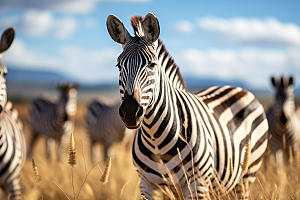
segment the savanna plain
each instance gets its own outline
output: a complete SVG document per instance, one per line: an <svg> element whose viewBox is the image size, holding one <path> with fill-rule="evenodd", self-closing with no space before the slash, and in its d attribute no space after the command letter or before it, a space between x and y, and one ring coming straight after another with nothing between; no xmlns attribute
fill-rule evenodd
<svg viewBox="0 0 300 200"><path fill-rule="evenodd" d="M43 138L39 138L33 152L33 156L41 179L39 183L35 179L32 166L32 160L28 159L25 164L21 173L23 192L23 199L28 200L35 200L40 199L51 200L53 199L58 200L70 199L88 200L103 199L115 200L122 199L135 200L140 199L139 188L139 178L132 163L131 152L132 138L129 145L129 147L122 143L115 144L108 153L111 159L111 167L107 183L103 184L100 180L105 170L108 159L102 159L100 154L102 149L99 147L98 163L91 163L89 142L86 131L84 126L83 117L85 110L85 104L79 102L77 113L75 119L76 126L74 131L75 149L77 157L77 161L73 170L68 163L68 152L67 148L63 159L58 163L54 156L49 163L46 158L45 141ZM273 156L265 163L262 166L257 174L256 180L251 187L251 199L275 200L280 199L300 199L300 150L295 159L290 159L291 165L280 168L275 163ZM23 123L25 137L27 141L30 136L30 128L27 122L27 116L29 103L20 102L22 103L14 103L14 107L18 110L21 119ZM226 196L221 198L217 197L214 199L233 199ZM0 192L0 199L5 199L4 193ZM267 108L268 104L263 104Z"/></svg>

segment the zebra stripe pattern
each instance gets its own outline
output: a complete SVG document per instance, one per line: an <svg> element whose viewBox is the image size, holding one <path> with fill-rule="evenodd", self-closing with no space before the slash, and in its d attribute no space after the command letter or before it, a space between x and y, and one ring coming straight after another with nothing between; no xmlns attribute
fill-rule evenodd
<svg viewBox="0 0 300 200"><path fill-rule="evenodd" d="M21 200L22 189L20 183L20 172L25 162L26 150L25 141L23 133L23 127L21 122L18 116L18 112L13 107L12 103L9 100L7 103L6 81L5 76L7 72L7 68L1 61L2 53L9 48L14 38L15 33L14 29L10 28L3 33L0 43L0 107L0 185L1 187L9 197L10 200Z"/></svg>
<svg viewBox="0 0 300 200"><path fill-rule="evenodd" d="M95 156L97 155L96 148L95 149L97 143L100 143L104 149L102 158L108 155L108 150L114 143L123 141L126 142L132 134L131 135L132 131L128 130L125 126L120 117L118 113L119 105L120 107L120 102L114 103L110 103L108 99L100 98L102 99L95 100L88 104L85 116L85 123L88 134L91 144L91 159L93 163L97 162Z"/></svg>
<svg viewBox="0 0 300 200"><path fill-rule="evenodd" d="M78 85L69 83L64 83L62 84L56 84L60 94L58 102L54 103L49 100L40 98L32 102L29 111L29 115L28 120L31 127L31 139L28 151L28 159L32 156L33 147L36 140L38 136L43 135L46 140L46 146L47 158L50 159L52 149L53 149L56 141L59 145L57 152L57 159L59 160L63 153L66 152L66 147L68 144L70 135L74 129L75 123L73 118L77 111L77 93Z"/></svg>
<svg viewBox="0 0 300 200"><path fill-rule="evenodd" d="M178 181L185 199L208 199L210 190L223 194L231 191L234 187L240 198L249 199L249 189L243 196L239 182L243 177L243 182L248 185L255 180L255 173L261 165L262 156L267 146L268 123L262 106L252 94L240 88L226 86L209 88L197 94L192 94L186 91L183 78L181 76L177 67L162 44L158 39L160 30L158 19L150 12L145 18L135 16L130 19L135 32L135 37L130 36L123 24L116 16L110 15L107 19L107 27L111 37L118 43L122 44L123 51L118 58L118 66L120 70L120 91L122 102L119 113L123 121L128 128L138 128L135 137L132 151L134 164L141 178L140 186L141 194L148 199L152 199L154 190L160 185L169 185L176 195L180 195L173 185L172 178ZM248 171L243 173L240 167L246 142L250 139L251 143L251 152ZM230 173L229 162L231 158L233 163L233 174ZM180 153L182 160L178 156L177 149Z"/></svg>
<svg viewBox="0 0 300 200"><path fill-rule="evenodd" d="M297 113L295 109L295 103L293 91L293 79L291 76L288 81L283 77L276 81L273 76L271 79L272 84L276 90L275 95L275 100L272 106L268 109L267 113L267 117L269 124L270 129L269 132L269 146L276 159L277 162L282 163L283 160L286 164L289 159L294 159L299 146L300 138L300 113ZM281 157L278 153L279 149L284 154L280 154L284 157Z"/></svg>

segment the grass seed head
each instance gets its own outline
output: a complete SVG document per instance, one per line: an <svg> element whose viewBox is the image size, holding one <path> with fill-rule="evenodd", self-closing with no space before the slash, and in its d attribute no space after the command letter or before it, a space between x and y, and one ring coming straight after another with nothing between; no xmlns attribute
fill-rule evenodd
<svg viewBox="0 0 300 200"><path fill-rule="evenodd" d="M75 144L73 134L73 132L70 137L70 141L69 152L69 157L68 164L72 167L74 167L76 164L76 159Z"/></svg>
<svg viewBox="0 0 300 200"><path fill-rule="evenodd" d="M250 160L251 148L251 142L249 138L245 148L245 150L242 166L241 165L242 169L242 172L247 172L248 168L249 160Z"/></svg>
<svg viewBox="0 0 300 200"><path fill-rule="evenodd" d="M34 176L34 180L38 183L40 183L41 179L41 177L38 170L37 166L34 159L32 159L32 167Z"/></svg>
<svg viewBox="0 0 300 200"><path fill-rule="evenodd" d="M106 165L105 169L100 179L100 181L104 184L106 184L108 181L108 179L111 167L111 159L109 156L109 158Z"/></svg>

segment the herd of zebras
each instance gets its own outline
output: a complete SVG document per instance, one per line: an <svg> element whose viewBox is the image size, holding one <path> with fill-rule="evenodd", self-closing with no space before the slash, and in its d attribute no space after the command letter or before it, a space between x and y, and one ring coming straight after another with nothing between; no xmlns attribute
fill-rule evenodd
<svg viewBox="0 0 300 200"><path fill-rule="evenodd" d="M124 138L128 129L136 129L132 150L133 163L141 179L140 186L140 193L147 199L152 199L154 190L159 186L164 186L171 179L170 174L177 179L185 199L209 199L209 191L213 190L218 193L230 193L234 188L240 199L249 199L249 186L242 194L240 179L247 186L255 181L255 174L262 164L263 156L268 146L275 156L276 160L281 159L278 155L279 150L283 151L283 159L295 156L300 140L300 111L296 111L293 90L293 77L287 80L282 76L280 80L270 79L276 91L274 105L265 113L261 104L251 93L238 87L224 86L216 86L208 88L196 94L192 94L187 91L184 80L180 73L179 69L159 38L160 30L159 22L153 14L149 13L143 18L139 16L132 16L131 21L135 35L131 36L124 26L120 19L113 15L109 15L107 19L107 29L112 39L122 45L123 51L117 59L117 66L120 72L119 79L119 86L122 103L114 105L99 101L94 101L88 105L85 117L87 131L90 137L90 145L93 159L94 146L97 142L101 142L105 149L102 155L107 156L109 147L115 142ZM50 149L54 142L58 142L57 158L61 159L61 154L66 148L66 143L74 129L74 118L77 108L77 84L56 84L60 94L59 100L55 103L49 100L41 99L35 100L31 105L28 118L31 129L31 139L28 146L27 157L31 157L34 143L39 135L43 135L46 139L47 157L50 158ZM0 76L1 80L0 103L0 183L3 190L8 194L10 199L21 199L21 190L19 177L26 155L26 144L24 138L22 125L17 112L7 98L5 78L8 68L0 61ZM0 60L2 53L8 49L13 41L15 33L14 29L10 28L3 33L0 44ZM245 147L249 140L251 151L247 172L241 170L240 164L243 158ZM171 188L176 195L174 184Z"/></svg>

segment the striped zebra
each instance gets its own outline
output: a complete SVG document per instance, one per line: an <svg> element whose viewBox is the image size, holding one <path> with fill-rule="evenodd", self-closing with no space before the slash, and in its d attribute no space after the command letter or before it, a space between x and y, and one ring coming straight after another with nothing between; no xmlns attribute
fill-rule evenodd
<svg viewBox="0 0 300 200"><path fill-rule="evenodd" d="M271 151L274 155L277 162L282 163L283 160L287 164L288 160L293 159L295 156L299 146L300 138L300 112L297 113L295 107L295 103L293 91L293 77L291 77L287 80L282 76L277 82L273 76L271 79L272 84L276 90L275 95L275 100L273 104L267 111L267 117L269 124L269 141L268 145ZM278 153L281 149L282 154Z"/></svg>
<svg viewBox="0 0 300 200"><path fill-rule="evenodd" d="M58 143L57 160L60 160L60 158L66 150L69 140L70 135L73 131L75 126L74 117L77 111L77 93L78 85L69 83L58 83L57 87L59 91L59 98L58 102L54 103L47 99L40 98L33 101L30 107L28 121L31 127L31 138L28 151L28 158L31 158L34 144L39 135L43 135L46 140L46 149L47 159L49 160L51 156L51 152L53 149L56 142Z"/></svg>
<svg viewBox="0 0 300 200"><path fill-rule="evenodd" d="M168 185L175 195L182 195L186 199L210 199L209 192L225 194L235 189L240 198L249 199L249 187L243 194L241 185L237 184L241 179L247 186L255 180L255 173L261 165L262 156L267 146L268 123L263 108L256 98L249 92L237 87L223 86L209 88L197 94L192 94L186 91L185 83L174 61L159 39L160 28L158 19L150 12L143 18L139 16L132 16L131 21L135 34L134 38L130 35L119 18L114 15L109 15L107 19L107 30L114 41L121 44L123 49L117 60L117 66L120 71L119 84L122 103L119 109L119 113L126 127L137 130L134 140L132 152L133 162L141 178L140 187L141 195L148 199L153 199L154 191L160 186ZM243 173L240 167L246 142L251 138L251 152L248 171ZM232 159L233 173L230 169L230 160ZM175 184L179 184L181 189L176 189ZM176 150L180 151L180 157Z"/></svg>
<svg viewBox="0 0 300 200"><path fill-rule="evenodd" d="M96 147L97 143L100 143L104 149L102 157L103 158L108 155L108 151L112 144L123 141L126 144L131 135L132 131L126 128L119 115L119 110L120 102L114 103L109 102L107 99L101 98L102 99L95 100L88 104L86 111L85 118L85 123L88 134L90 139L91 146L91 159L94 164L96 160L95 156L97 155Z"/></svg>
<svg viewBox="0 0 300 200"><path fill-rule="evenodd" d="M7 69L5 65L1 62L2 53L8 49L13 41L15 34L14 28L8 28L2 35L0 43L0 85L1 83L0 92L0 185L1 187L9 197L9 199L17 200L21 199L22 189L20 183L20 172L25 162L26 150L25 141L23 133L23 126L18 116L17 110L14 110L13 106L11 102L7 100L6 81L5 77L7 73Z"/></svg>

